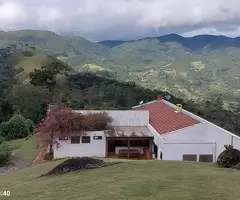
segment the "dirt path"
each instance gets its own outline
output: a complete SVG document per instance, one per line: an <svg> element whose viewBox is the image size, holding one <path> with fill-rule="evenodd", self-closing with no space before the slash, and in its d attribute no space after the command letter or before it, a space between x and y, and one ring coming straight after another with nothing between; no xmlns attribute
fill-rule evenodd
<svg viewBox="0 0 240 200"><path fill-rule="evenodd" d="M43 148L45 147L41 148L38 154L33 161L34 164L40 163L44 162L44 157L47 152L47 148Z"/></svg>
<svg viewBox="0 0 240 200"><path fill-rule="evenodd" d="M14 157L11 161L11 163L4 167L0 167L0 176L6 175L10 173L18 171L22 169L27 168L32 164L32 161L30 160L22 160L16 157Z"/></svg>
<svg viewBox="0 0 240 200"><path fill-rule="evenodd" d="M46 148L41 148L43 149L40 149L37 155L34 160L22 160L16 157L13 157L11 161L7 166L1 167L0 168L0 176L6 175L20 170L26 168L30 167L32 164L36 164L44 162L44 155L46 154L47 150Z"/></svg>

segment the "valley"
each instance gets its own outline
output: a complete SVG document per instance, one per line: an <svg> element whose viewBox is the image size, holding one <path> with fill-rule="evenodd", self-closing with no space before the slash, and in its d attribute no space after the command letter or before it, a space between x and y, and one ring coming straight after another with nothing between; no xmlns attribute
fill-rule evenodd
<svg viewBox="0 0 240 200"><path fill-rule="evenodd" d="M91 42L81 37L64 37L48 31L36 31L24 30L26 31L5 32L1 32L0 37L0 48L9 45L26 44L36 47L38 50L54 56L71 66L77 72L99 72L120 80L133 81L142 86L147 88L161 90L166 90L180 97L187 99L197 101L212 97L220 96L226 103L237 103L240 99L240 39L220 36L203 35L187 38L174 34L153 38L148 38L132 41L105 41L98 43Z"/></svg>

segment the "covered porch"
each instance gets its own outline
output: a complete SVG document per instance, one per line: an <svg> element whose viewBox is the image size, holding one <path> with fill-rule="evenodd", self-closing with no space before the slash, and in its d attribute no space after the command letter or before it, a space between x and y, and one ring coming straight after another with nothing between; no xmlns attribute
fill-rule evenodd
<svg viewBox="0 0 240 200"><path fill-rule="evenodd" d="M147 127L143 126L145 127L116 127L111 131L113 132L109 132L106 138L106 157L111 158L115 158L136 159L152 159L153 157L152 153L153 151L153 139L154 139L150 131Z"/></svg>

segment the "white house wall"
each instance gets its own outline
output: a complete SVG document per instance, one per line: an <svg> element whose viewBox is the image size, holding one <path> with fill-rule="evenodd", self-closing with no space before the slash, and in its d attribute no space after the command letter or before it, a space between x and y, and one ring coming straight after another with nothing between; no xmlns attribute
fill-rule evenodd
<svg viewBox="0 0 240 200"><path fill-rule="evenodd" d="M106 110L94 110L96 111L90 110L81 110L75 112L80 112L84 114L89 113L95 113L104 112L108 114L108 116L112 117L113 120L112 123L113 126L147 126L149 123L149 111L132 111L134 110L127 111L129 110L124 111L110 110L112 111Z"/></svg>
<svg viewBox="0 0 240 200"><path fill-rule="evenodd" d="M161 136L165 142L164 141L163 147L161 147L163 155L163 160L182 160L184 154L196 154L197 156L197 160L199 160L199 155L202 154L209 154L213 155L214 162L216 159L216 146L215 142L210 140L207 132L208 124L206 123L200 123L193 126L184 128L173 132L161 135Z"/></svg>
<svg viewBox="0 0 240 200"><path fill-rule="evenodd" d="M180 142L191 143L202 143L207 142L209 141L207 135L207 124L205 123L201 123L185 128L181 129L176 131L161 135L161 136L165 142L170 143Z"/></svg>
<svg viewBox="0 0 240 200"><path fill-rule="evenodd" d="M229 145L231 144L236 148L240 150L240 137L216 125L194 114L183 109L182 112L186 114L194 119L199 121L201 127L203 123L205 127L206 133L204 134L199 134L200 136L195 139L201 141L203 140L202 136L206 135L206 139L208 142L212 142L216 143L216 158L225 150L224 145ZM178 136L176 130L173 134L173 136L166 134L167 138L163 137L168 141L170 140L172 141L178 139L181 141L187 139L187 141L194 139L190 136L189 140L188 138L184 136L182 138ZM163 100L166 104L176 109L176 105L172 104L171 103L164 100ZM201 129L200 127L196 128L196 133L200 133Z"/></svg>
<svg viewBox="0 0 240 200"><path fill-rule="evenodd" d="M189 144L191 143L169 143L165 143L163 146L163 160L179 160L179 161L183 160L183 154L196 154L197 156L197 162L199 159L199 155L202 154L212 154L215 162L215 150L216 146L213 142L212 144L208 143L201 144L195 143Z"/></svg>
<svg viewBox="0 0 240 200"><path fill-rule="evenodd" d="M163 139L157 131L149 124L148 127L152 134L153 134L154 138L154 139L153 141L158 148L158 155L157 159L160 160L160 153L163 152L163 146L165 141Z"/></svg>
<svg viewBox="0 0 240 200"><path fill-rule="evenodd" d="M237 136L221 128L216 126L217 125L208 124L207 128L207 132L209 140L210 141L215 142L217 143L216 152L216 156L218 157L220 153L224 151L225 150L224 145L231 145L231 144L236 148L240 150L240 137Z"/></svg>
<svg viewBox="0 0 240 200"><path fill-rule="evenodd" d="M90 132L86 132L86 135L91 137L91 139L90 143L82 143L81 138L80 140L80 144L71 144L70 138L68 141L59 141L60 145L60 146L58 149L55 145L54 148L54 159L69 157L86 157L84 156L93 157L93 156L100 157L105 157L106 148L105 150L106 144L106 139L105 135L103 131L94 131ZM102 136L102 140L93 140L93 136Z"/></svg>

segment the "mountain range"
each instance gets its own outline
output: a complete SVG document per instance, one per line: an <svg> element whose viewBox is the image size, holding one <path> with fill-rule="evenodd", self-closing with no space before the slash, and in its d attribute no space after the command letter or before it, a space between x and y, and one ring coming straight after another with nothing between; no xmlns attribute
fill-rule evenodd
<svg viewBox="0 0 240 200"><path fill-rule="evenodd" d="M213 49L217 48L230 47L240 47L240 37L233 38L224 36L222 35L218 36L212 35L199 35L191 37L183 37L177 34L169 34L164 36L156 37L150 37L137 40L126 41L118 40L109 40L98 42L104 45L112 48L113 47L118 46L125 43L129 43L143 40L148 39L152 39L154 38L158 40L163 43L171 42L175 42L180 44L191 50L200 50L204 48Z"/></svg>
<svg viewBox="0 0 240 200"><path fill-rule="evenodd" d="M101 73L120 80L133 81L142 86L152 89L167 90L180 97L195 100L220 95L227 102L232 103L240 100L240 38L231 38L224 36L202 35L191 37L183 37L177 34L173 34L157 37L152 37L129 41L111 40L96 43L77 36L61 36L55 33L49 31L31 30L16 31L6 32L0 31L0 49L12 45L28 44L35 47L39 51L55 56L62 61L67 63L76 71L92 71L97 73Z"/></svg>

